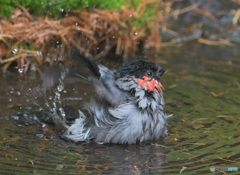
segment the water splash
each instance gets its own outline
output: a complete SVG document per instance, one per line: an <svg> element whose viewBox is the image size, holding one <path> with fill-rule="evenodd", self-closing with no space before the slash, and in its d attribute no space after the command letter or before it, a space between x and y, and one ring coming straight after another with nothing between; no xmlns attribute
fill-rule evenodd
<svg viewBox="0 0 240 175"><path fill-rule="evenodd" d="M67 72L70 70L66 69L62 69L60 76L58 80L59 83L54 91L54 95L52 99L52 106L53 106L52 108L50 104L49 106L49 101L45 101L47 102L45 103L48 107L50 111L51 111L53 115L57 115L61 118L65 120L66 115L62 107L62 102L61 93L63 92L64 88L64 79L66 78Z"/></svg>
<svg viewBox="0 0 240 175"><path fill-rule="evenodd" d="M56 83L51 83L52 86L56 85L54 89L48 90L46 90L52 87L50 86L46 86L45 88L44 84L38 86L34 88L29 88L28 91L32 98L31 99L32 103L38 107L39 113L40 111L45 112L47 112L47 115L52 119L56 118L56 117L62 120L65 120L66 116L64 109L64 100L65 100L62 96L62 95L67 93L67 89L65 91L64 80L66 77L69 70L65 68L62 69L58 71L60 71L59 75L54 75L54 77L48 78L52 81L56 81ZM52 79L56 78L56 80ZM48 73L51 74L52 72Z"/></svg>

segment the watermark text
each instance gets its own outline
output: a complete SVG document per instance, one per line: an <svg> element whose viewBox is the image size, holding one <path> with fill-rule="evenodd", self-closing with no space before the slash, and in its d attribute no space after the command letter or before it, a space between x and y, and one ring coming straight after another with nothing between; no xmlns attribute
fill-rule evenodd
<svg viewBox="0 0 240 175"><path fill-rule="evenodd" d="M210 169L211 172L220 171L238 171L238 167L217 167L211 166Z"/></svg>

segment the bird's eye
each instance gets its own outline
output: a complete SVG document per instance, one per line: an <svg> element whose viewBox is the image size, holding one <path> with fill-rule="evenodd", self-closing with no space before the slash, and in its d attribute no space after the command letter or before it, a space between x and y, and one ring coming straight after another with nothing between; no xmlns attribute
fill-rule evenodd
<svg viewBox="0 0 240 175"><path fill-rule="evenodd" d="M152 74L152 71L147 71L147 76L152 76L153 72Z"/></svg>

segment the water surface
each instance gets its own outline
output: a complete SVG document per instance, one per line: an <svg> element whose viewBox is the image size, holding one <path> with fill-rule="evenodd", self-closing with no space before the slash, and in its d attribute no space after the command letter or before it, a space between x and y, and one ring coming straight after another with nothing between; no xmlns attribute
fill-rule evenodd
<svg viewBox="0 0 240 175"><path fill-rule="evenodd" d="M56 90L52 89L45 94L39 89L39 79L36 75L24 76L9 75L1 76L0 97L0 174L128 174L180 174L213 174L209 171L210 166L221 167L240 167L240 114L239 110L240 102L240 73L239 47L210 47L194 43L190 43L180 47L163 49L159 55L139 55L140 58L152 60L166 68L167 70L162 79L165 90L164 95L166 103L166 112L175 116L169 119L168 136L156 142L145 143L140 145L101 145L94 143L74 143L60 139L57 133L51 125L37 121L36 115L40 110L48 111L55 107L59 108L68 106L73 111L78 109L83 103L88 101L94 93L90 86L80 83L66 86L60 92L60 98L56 99ZM110 61L108 65L114 65L116 61ZM239 171L231 173L239 175ZM223 174L225 172L217 172Z"/></svg>

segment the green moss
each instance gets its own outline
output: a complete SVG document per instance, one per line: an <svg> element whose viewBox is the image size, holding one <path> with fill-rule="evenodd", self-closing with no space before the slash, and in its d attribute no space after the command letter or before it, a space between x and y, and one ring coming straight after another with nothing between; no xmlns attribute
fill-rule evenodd
<svg viewBox="0 0 240 175"><path fill-rule="evenodd" d="M154 18L155 18L157 14L155 13L157 13L156 9L151 6L147 5L146 8L145 12L144 13L141 17L142 18L135 19L133 23L137 28L139 28L143 25L141 24L146 24L146 22L150 21Z"/></svg>
<svg viewBox="0 0 240 175"><path fill-rule="evenodd" d="M14 11L17 7L23 7L29 9L30 13L37 15L43 15L47 14L56 17L58 17L70 11L83 8L94 9L92 8L111 9L109 10L114 9L121 10L124 5L127 6L131 6L136 7L141 1L132 0L132 1L123 0L110 0L112 1L106 0L80 0L82 1L76 0L43 0L39 1L27 0L11 0L7 1L3 0L0 0L1 5L0 8L0 16L5 16L10 17L10 16Z"/></svg>
<svg viewBox="0 0 240 175"><path fill-rule="evenodd" d="M102 0L80 0L82 1L76 0L43 0L39 1L25 0L11 0L7 1L3 0L0 0L1 5L0 8L0 16L5 16L9 17L18 6L20 6L29 9L30 13L37 15L43 15L47 14L56 17L58 17L68 12L77 9L86 8L94 8L94 7L106 9L121 9L123 4L124 4L125 0L114 0L110 1Z"/></svg>
<svg viewBox="0 0 240 175"><path fill-rule="evenodd" d="M96 8L100 9L113 10L121 10L125 7L136 10L139 5L142 1L140 0L110 0L112 1L106 0L80 0L82 1L76 0L43 0L39 1L27 0L11 0L7 1L3 0L0 0L1 5L0 8L0 17L5 17L9 18L14 11L18 7L22 7L28 9L30 13L37 16L44 15L49 15L56 18L60 18L65 16L70 12L74 10L85 8L89 10ZM161 2L155 3L150 5L146 5L144 13L138 18L133 18L133 24L138 28L143 26L149 21L154 18L156 18L157 8L160 8Z"/></svg>

